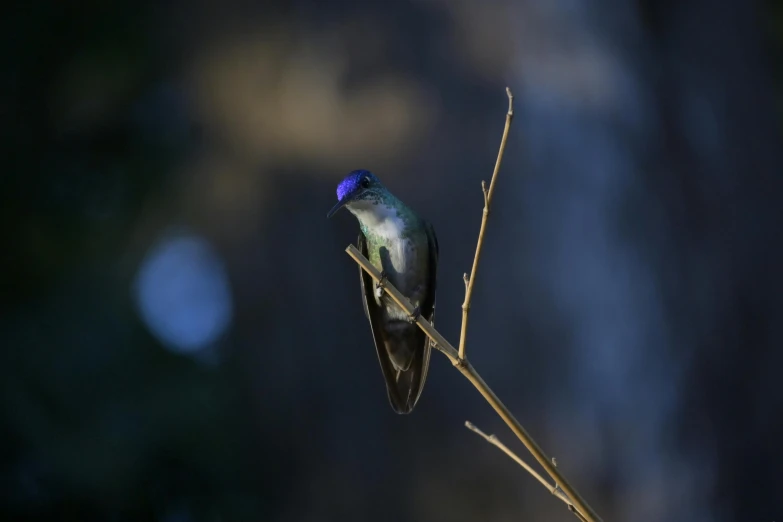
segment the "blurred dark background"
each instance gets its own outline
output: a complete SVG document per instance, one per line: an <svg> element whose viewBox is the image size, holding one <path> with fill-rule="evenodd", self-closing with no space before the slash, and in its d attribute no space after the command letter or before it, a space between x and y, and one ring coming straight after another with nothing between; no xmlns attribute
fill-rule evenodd
<svg viewBox="0 0 783 522"><path fill-rule="evenodd" d="M506 110L505 85L516 93L516 116L498 186L474 302L468 347L474 365L606 521L780 521L783 340L781 78L783 1L708 0L623 2L428 0L381 2L320 1L120 2L31 2L5 8L0 24L2 146L0 296L1 414L0 519L106 521L461 521L576 520L515 463L461 426L467 418L530 458L472 387L437 353L419 407L407 418L392 414L360 302L357 267L342 250L356 238L357 224L347 213L326 221L338 181L352 169L371 168L398 196L435 224L441 247L437 326L457 341L465 271L470 270L481 213L480 181L491 176Z"/></svg>

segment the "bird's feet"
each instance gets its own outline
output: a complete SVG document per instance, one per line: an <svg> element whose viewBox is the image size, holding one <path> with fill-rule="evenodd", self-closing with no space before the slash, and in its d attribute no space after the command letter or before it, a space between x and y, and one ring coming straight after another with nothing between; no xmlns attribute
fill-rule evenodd
<svg viewBox="0 0 783 522"><path fill-rule="evenodd" d="M385 270L381 270L380 278L375 284L375 295L379 300L382 296L384 291L383 288L387 280L387 274Z"/></svg>
<svg viewBox="0 0 783 522"><path fill-rule="evenodd" d="M421 314L420 306L416 306L418 307L415 307L411 315L409 315L408 319L407 319L410 324L414 324Z"/></svg>

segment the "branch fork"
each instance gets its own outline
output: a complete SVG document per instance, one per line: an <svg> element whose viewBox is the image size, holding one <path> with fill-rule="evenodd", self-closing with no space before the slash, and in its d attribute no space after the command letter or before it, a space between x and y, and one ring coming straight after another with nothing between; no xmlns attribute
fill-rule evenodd
<svg viewBox="0 0 783 522"><path fill-rule="evenodd" d="M527 471L554 495L566 504L571 512L582 522L601 522L600 518L559 471L555 460L549 458L484 381L468 360L465 351L468 318L478 265L497 177L504 152L513 115L513 96L509 88L506 88L509 104L504 129L498 154L489 187L482 180L482 191L484 198L484 206L478 240L471 272L462 276L465 286L465 298L461 307L462 313L459 348L454 348L428 321L415 311L409 300L387 280L383 282L382 288L393 300L419 327L429 337L431 345L446 356L452 363L473 385L525 446L553 481L553 485L517 456L493 435L487 435L470 422L466 422L466 427L500 449ZM354 245L349 245L345 251L378 283L385 278L359 251Z"/></svg>

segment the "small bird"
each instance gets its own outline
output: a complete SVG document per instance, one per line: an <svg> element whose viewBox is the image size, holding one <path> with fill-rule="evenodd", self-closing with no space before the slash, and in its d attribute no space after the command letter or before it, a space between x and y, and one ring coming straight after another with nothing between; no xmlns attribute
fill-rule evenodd
<svg viewBox="0 0 783 522"><path fill-rule="evenodd" d="M432 225L421 218L386 189L374 174L366 170L355 170L342 180L337 188L338 203L326 214L328 219L344 206L358 219L361 232L356 243L359 250L381 273L381 281L387 280L409 299L415 308L413 315L409 316L384 292L381 286L359 267L364 310L370 324L391 407L398 414L410 414L420 397L427 374L431 351L430 340L414 322L419 314L431 323L434 319L438 249L437 239Z"/></svg>

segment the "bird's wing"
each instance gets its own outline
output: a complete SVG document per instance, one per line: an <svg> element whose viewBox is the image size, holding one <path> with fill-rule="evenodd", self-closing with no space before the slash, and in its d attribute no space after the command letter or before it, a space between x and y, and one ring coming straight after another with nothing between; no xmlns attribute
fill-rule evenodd
<svg viewBox="0 0 783 522"><path fill-rule="evenodd" d="M430 267L428 285L428 293L420 307L421 314L426 319L434 326L437 279L437 273L439 254L439 250L437 238L433 227L430 223L426 223L426 227L430 255L429 260ZM413 361L412 370L418 368L419 375L415 389L415 395L410 403L411 409L415 406L422 392L427 375L430 361L431 351L431 346L429 337L420 329L419 329L424 345L421 351L421 364L415 364L419 361ZM414 388L410 389L413 393Z"/></svg>
<svg viewBox="0 0 783 522"><path fill-rule="evenodd" d="M374 282L371 276L360 267L359 268L363 303L365 314L369 321L378 358L387 388L388 397L393 409L398 413L404 412L406 408L403 400L396 385L398 373L393 366L385 347L381 317L381 310L375 301L374 292ZM360 232L357 243L358 250L367 258L368 254L365 236Z"/></svg>

